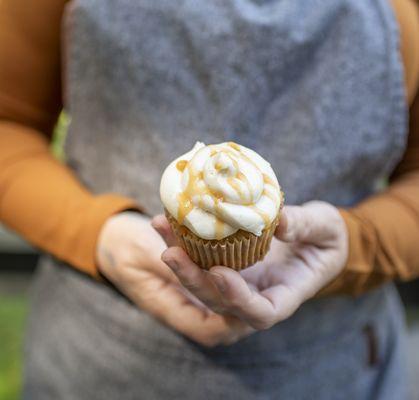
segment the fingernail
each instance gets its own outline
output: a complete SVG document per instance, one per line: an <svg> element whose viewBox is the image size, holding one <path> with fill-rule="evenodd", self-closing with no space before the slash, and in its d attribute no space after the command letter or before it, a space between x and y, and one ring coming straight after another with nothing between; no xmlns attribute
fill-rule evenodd
<svg viewBox="0 0 419 400"><path fill-rule="evenodd" d="M211 279L219 290L223 293L226 289L226 285L224 277L221 274L213 272L210 272Z"/></svg>
<svg viewBox="0 0 419 400"><path fill-rule="evenodd" d="M151 224L152 228L159 232L159 231L161 228L161 226L158 221L152 220L150 224Z"/></svg>
<svg viewBox="0 0 419 400"><path fill-rule="evenodd" d="M179 267L176 261L172 260L164 260L164 261L170 268L173 272L177 272L179 269Z"/></svg>

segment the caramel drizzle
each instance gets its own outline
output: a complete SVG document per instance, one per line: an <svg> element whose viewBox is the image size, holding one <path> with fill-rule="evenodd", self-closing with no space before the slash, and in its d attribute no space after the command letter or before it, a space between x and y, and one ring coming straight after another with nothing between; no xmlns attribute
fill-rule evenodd
<svg viewBox="0 0 419 400"><path fill-rule="evenodd" d="M189 176L188 183L184 191L178 194L178 221L181 225L185 218L193 209L192 196L199 196L199 204L202 208L203 202L202 197L206 195L211 196L214 200L216 214L215 217L215 237L218 239L223 237L224 227L224 223L219 217L221 211L219 203L225 201L222 193L212 191L203 185L199 185L199 181L203 179L203 172L199 172L195 171L189 162L185 160L181 160L177 162L176 167L180 172L184 172L187 167ZM233 142L228 142L228 146L236 151L230 151L226 148L219 151L229 154L237 170L236 177L227 177L227 183L236 191L243 202L246 200L241 185L236 181L239 180L245 184L249 192L251 192L251 186L246 176L242 173L238 171L238 164L236 159L239 155L258 169L260 168L248 157L242 152L240 146ZM254 205L250 208L259 215L263 220L266 226L270 223L270 216ZM267 175L263 173L263 179L264 183L277 187L277 184ZM276 201L271 194L264 188L263 195L269 197L272 201ZM217 162L214 167L218 172L223 168ZM214 156L218 150L212 149L209 156ZM247 203L244 205L249 205L252 203Z"/></svg>
<svg viewBox="0 0 419 400"><path fill-rule="evenodd" d="M241 153L241 149L239 145L237 143L233 142L228 142L228 146L229 146L234 149L240 153Z"/></svg>
<svg viewBox="0 0 419 400"><path fill-rule="evenodd" d="M267 174L263 174L263 179L264 183L272 186L276 188L278 187L277 183L269 176Z"/></svg>
<svg viewBox="0 0 419 400"><path fill-rule="evenodd" d="M260 170L256 163L252 160L246 155L242 152L239 145L233 142L228 142L228 145L232 148L239 152L242 157L247 161L253 165L256 169ZM268 175L264 173L263 174L263 180L265 184L267 184L271 185L276 188L278 188L278 186L276 182Z"/></svg>
<svg viewBox="0 0 419 400"><path fill-rule="evenodd" d="M227 179L227 183L236 191L243 203L243 204L247 204L245 202L245 196L242 189L240 185L237 181L236 177L228 177Z"/></svg>
<svg viewBox="0 0 419 400"><path fill-rule="evenodd" d="M265 224L267 227L271 220L269 214L259 209L255 206L254 205L249 207L260 216L263 220Z"/></svg>
<svg viewBox="0 0 419 400"><path fill-rule="evenodd" d="M193 169L190 163L187 163L186 167L188 171L189 175L188 183L184 191L178 194L178 201L179 205L178 212L178 217L177 219L180 224L182 224L186 216L191 212L193 208L193 204L191 200L193 195L198 195L202 198L206 194L212 195L211 194L208 188L202 185L199 188L198 181L202 180L203 174L202 172L198 172Z"/></svg>
<svg viewBox="0 0 419 400"><path fill-rule="evenodd" d="M262 195L263 195L267 197L273 202L274 202L276 201L276 197L265 188L262 193Z"/></svg>
<svg viewBox="0 0 419 400"><path fill-rule="evenodd" d="M190 200L185 192L181 192L183 193L178 194L178 201L179 205L178 212L178 220L179 224L182 224L186 216L192 211L193 207L191 200Z"/></svg>
<svg viewBox="0 0 419 400"><path fill-rule="evenodd" d="M252 189L249 181L248 180L248 179L242 172L238 171L237 175L237 179L244 183L248 192L251 193L251 189Z"/></svg>
<svg viewBox="0 0 419 400"><path fill-rule="evenodd" d="M188 161L184 160L179 160L176 164L176 168L181 172L183 172L186 167L188 163Z"/></svg>
<svg viewBox="0 0 419 400"><path fill-rule="evenodd" d="M220 239L223 237L224 229L224 222L218 217L221 213L221 211L219 203L224 200L220 199L216 199L215 202L215 209L216 213L215 218L215 237L216 239Z"/></svg>

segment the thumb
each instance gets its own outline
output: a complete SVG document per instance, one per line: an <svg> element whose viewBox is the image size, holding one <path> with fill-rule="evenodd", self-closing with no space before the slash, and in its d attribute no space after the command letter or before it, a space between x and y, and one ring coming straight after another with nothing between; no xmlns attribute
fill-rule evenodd
<svg viewBox="0 0 419 400"><path fill-rule="evenodd" d="M174 234L166 217L162 214L154 217L151 222L152 227L158 232L166 243L168 247L175 246L179 244L177 239Z"/></svg>
<svg viewBox="0 0 419 400"><path fill-rule="evenodd" d="M337 209L333 206L327 203L319 201L312 201L300 206L285 206L282 212L279 224L275 232L275 236L280 240L286 242L302 242L315 243L334 238L336 233L336 225L340 222L341 218Z"/></svg>

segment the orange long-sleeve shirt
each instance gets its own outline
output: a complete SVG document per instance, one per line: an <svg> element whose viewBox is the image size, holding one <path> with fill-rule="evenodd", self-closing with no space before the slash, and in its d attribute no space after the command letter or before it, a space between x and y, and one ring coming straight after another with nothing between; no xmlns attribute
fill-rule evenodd
<svg viewBox="0 0 419 400"><path fill-rule="evenodd" d="M68 262L81 270L93 275L97 274L95 262L96 239L105 220L111 215L127 208L136 208L135 201L117 195L109 194L95 196L87 191L77 180L69 169L53 158L48 147L52 130L62 106L61 90L60 26L65 1L53 0L0 0L0 220L38 247Z"/></svg>
<svg viewBox="0 0 419 400"><path fill-rule="evenodd" d="M77 268L92 275L96 275L95 254L96 241L104 221L111 215L125 209L138 207L133 200L115 194L93 195L82 186L67 167L54 159L49 150L51 132L62 106L61 87L60 26L65 0L0 0L0 220L40 248L68 262ZM359 293L390 279L409 279L419 275L419 154L419 95L414 103L419 83L419 10L412 0L394 0L393 4L401 27L402 53L405 70L407 101L412 104L409 145L403 159L393 175L391 184L385 192L370 198L350 210L341 210L348 228L350 253L345 270L323 293Z"/></svg>

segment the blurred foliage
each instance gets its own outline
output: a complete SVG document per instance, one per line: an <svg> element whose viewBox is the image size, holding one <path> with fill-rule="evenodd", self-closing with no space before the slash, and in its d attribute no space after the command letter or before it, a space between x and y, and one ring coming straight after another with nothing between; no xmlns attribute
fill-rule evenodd
<svg viewBox="0 0 419 400"><path fill-rule="evenodd" d="M68 114L64 110L60 115L56 126L54 131L53 138L51 146L51 150L54 156L58 159L64 162L65 160L64 148L64 144L66 137L68 128L70 121Z"/></svg>
<svg viewBox="0 0 419 400"><path fill-rule="evenodd" d="M27 300L23 296L19 297L4 297L0 296L0 344L1 348L0 355L0 399L11 400L19 399L21 391L22 361L22 351L24 324L27 312Z"/></svg>
<svg viewBox="0 0 419 400"><path fill-rule="evenodd" d="M28 305L25 295L7 296L0 294L0 400L16 400L21 398L22 370L22 359L24 328L27 313ZM53 155L58 159L65 162L64 148L64 144L70 119L66 113L62 112L55 128L51 148Z"/></svg>

